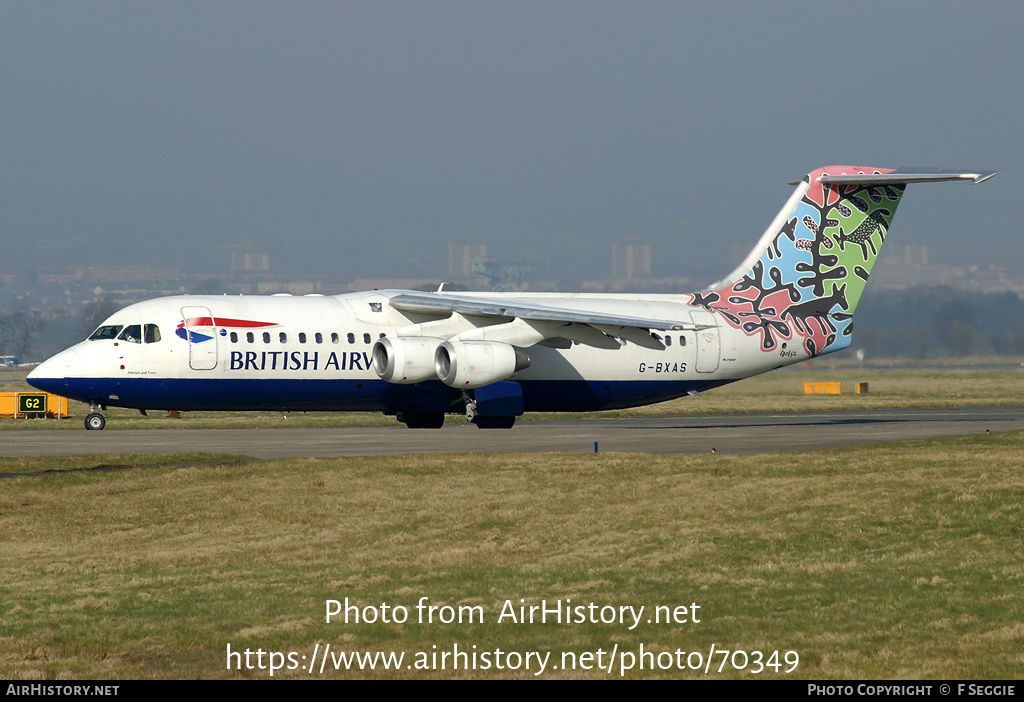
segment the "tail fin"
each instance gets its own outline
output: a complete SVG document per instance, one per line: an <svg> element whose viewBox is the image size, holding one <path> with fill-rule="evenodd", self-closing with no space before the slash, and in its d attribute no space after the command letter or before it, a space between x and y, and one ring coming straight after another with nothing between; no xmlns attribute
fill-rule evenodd
<svg viewBox="0 0 1024 702"><path fill-rule="evenodd" d="M981 182L995 175L996 171L873 168L832 166L811 171L801 182L749 255L732 274L693 296L692 303L720 313L730 324L750 336L759 335L763 351L773 351L782 341L800 340L807 354L813 356L849 347L852 331L852 317L885 238L907 183L961 180Z"/></svg>

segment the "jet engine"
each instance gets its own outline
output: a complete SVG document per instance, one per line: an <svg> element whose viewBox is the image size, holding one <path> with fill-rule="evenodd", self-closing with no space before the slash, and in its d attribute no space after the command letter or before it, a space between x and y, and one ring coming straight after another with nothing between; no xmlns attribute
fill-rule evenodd
<svg viewBox="0 0 1024 702"><path fill-rule="evenodd" d="M516 372L529 367L531 360L528 354L523 350L505 343L489 341L446 341L436 348L434 363L437 377L447 385L461 389L473 389L506 379Z"/></svg>
<svg viewBox="0 0 1024 702"><path fill-rule="evenodd" d="M385 381L398 384L412 384L435 378L434 361L434 352L441 343L441 339L429 337L385 337L378 340L372 348L372 361L375 372Z"/></svg>

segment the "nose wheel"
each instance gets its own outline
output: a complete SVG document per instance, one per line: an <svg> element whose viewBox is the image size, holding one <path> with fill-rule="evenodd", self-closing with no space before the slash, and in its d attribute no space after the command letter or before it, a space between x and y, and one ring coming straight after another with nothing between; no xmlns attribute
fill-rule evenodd
<svg viewBox="0 0 1024 702"><path fill-rule="evenodd" d="M85 419L85 428L88 430L102 430L105 426L105 416L99 412L90 412Z"/></svg>

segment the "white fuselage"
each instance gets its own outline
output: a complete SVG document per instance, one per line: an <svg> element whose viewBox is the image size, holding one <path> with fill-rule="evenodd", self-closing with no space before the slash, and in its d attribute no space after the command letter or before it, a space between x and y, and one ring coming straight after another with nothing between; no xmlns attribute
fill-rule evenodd
<svg viewBox="0 0 1024 702"><path fill-rule="evenodd" d="M110 316L103 327L140 328L142 334L86 340L48 360L33 371L30 380L37 387L97 405L180 410L274 409L279 410L359 410L397 412L414 408L432 412L458 403L460 392L433 379L407 387L382 381L372 366L372 345L384 335L414 336L442 325L446 338L474 328L472 318L398 310L388 302L401 291L378 291L334 296L175 296L134 304ZM717 324L711 314L672 295L535 294L510 296L517 301L583 311L662 318L690 325L712 321L712 328L661 332L665 348L651 349L621 339L613 349L566 341L558 348L540 343L529 348L530 365L508 379L521 384L525 411L579 411L627 407L662 401L760 373L807 357L800 348L768 355L759 350L755 340L726 325ZM474 298L502 300L502 294L474 293ZM144 338L151 325L158 329L159 341Z"/></svg>

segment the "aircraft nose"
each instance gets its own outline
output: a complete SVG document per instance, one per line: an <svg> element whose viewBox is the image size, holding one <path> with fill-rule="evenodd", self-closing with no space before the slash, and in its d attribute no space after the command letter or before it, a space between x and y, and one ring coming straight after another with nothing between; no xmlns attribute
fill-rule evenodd
<svg viewBox="0 0 1024 702"><path fill-rule="evenodd" d="M57 354L39 365L29 373L26 379L28 383L37 389L59 394L65 379L69 374L69 370L81 364L81 358L74 350L68 349Z"/></svg>

